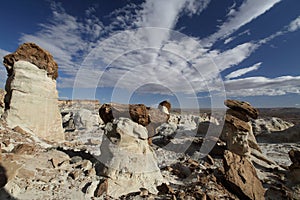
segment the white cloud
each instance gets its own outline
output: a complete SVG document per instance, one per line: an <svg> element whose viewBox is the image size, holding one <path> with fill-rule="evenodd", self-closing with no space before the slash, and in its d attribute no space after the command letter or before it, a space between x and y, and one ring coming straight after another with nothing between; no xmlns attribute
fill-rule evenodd
<svg viewBox="0 0 300 200"><path fill-rule="evenodd" d="M23 34L20 39L20 43L27 42L35 42L43 48L48 50L54 57L54 58L58 63L60 72L74 76L78 68L80 63L87 52L92 49L95 43L100 36L103 26L99 19L92 15L92 10L89 12L87 12L88 18L84 20L77 19L77 18L66 13L62 7L58 4L51 4L53 17L49 23L40 24L41 30L33 34Z"/></svg>
<svg viewBox="0 0 300 200"><path fill-rule="evenodd" d="M258 70L261 66L262 63L260 62L258 63L257 63L254 65L250 67L237 70L232 72L225 77L227 79L231 79L239 77L246 74L247 73L251 72L252 71Z"/></svg>
<svg viewBox="0 0 300 200"><path fill-rule="evenodd" d="M211 0L186 0L186 5L184 7L185 12L190 16L193 14L199 14L204 10L206 9L209 4Z"/></svg>
<svg viewBox="0 0 300 200"><path fill-rule="evenodd" d="M225 38L224 44L228 44L229 43L238 37L239 37L246 34L249 35L250 35L250 30L245 30L247 31L243 31L243 32L238 34L237 36L233 36L226 39Z"/></svg>
<svg viewBox="0 0 300 200"><path fill-rule="evenodd" d="M53 5L53 21L48 24L41 24L42 30L32 35L26 34L21 38L21 42L30 41L35 42L52 53L59 65L60 71L67 75L58 79L58 87L95 88L99 86L117 87L132 90L144 85L149 85L143 89L151 93L160 93L179 92L192 93L212 91L222 91L223 83L219 73L231 67L236 66L249 57L262 43L246 42L223 51L216 49L212 49L209 45L204 48L199 43L211 44L221 38L225 38L242 26L261 15L274 6L280 0L273 0L262 2L255 0L247 0L237 9L231 11L226 22L220 26L220 30L203 41L197 38L188 37L182 34L172 30L181 14L198 14L209 5L209 0L198 1L192 0L172 0L164 1L152 0L138 6L131 4L122 9L116 11L110 16L116 16L111 24L105 27L93 13L93 9L87 10L87 19L79 19L68 14L58 5ZM247 79L226 80L225 85L229 95L243 95L241 96L267 94L272 95L290 92L299 93L299 86L296 81L298 77L285 77L277 79L268 79L264 77L251 77ZM244 69L238 70L226 76L229 79L236 78L259 68L261 63ZM292 22L289 27L293 31L298 23ZM137 27L155 26L159 28L149 28L131 29ZM113 32L117 28L126 29L117 33ZM102 39L102 34L110 35L106 39ZM164 85L166 90L153 85ZM240 34L249 34L248 30ZM284 85L284 81L288 81L289 85ZM117 15L124 11L124 15Z"/></svg>
<svg viewBox="0 0 300 200"><path fill-rule="evenodd" d="M291 33L292 32L298 30L300 27L300 16L299 16L289 24L288 29Z"/></svg>
<svg viewBox="0 0 300 200"><path fill-rule="evenodd" d="M270 0L266 1L256 0L246 0L235 12L231 11L226 22L223 23L220 27L218 31L202 41L204 46L210 46L215 42L220 39L224 39L225 38L241 27L263 14L270 9L277 3L281 1L282 0Z"/></svg>
<svg viewBox="0 0 300 200"><path fill-rule="evenodd" d="M134 23L139 27L154 27L163 28L167 29L172 30L176 24L181 13L182 12L188 13L190 15L200 12L206 8L210 1L211 0L163 0L165 1L157 0L148 0L143 3L142 8L139 12L137 18L138 20ZM150 46L159 46L169 39L169 34L168 36L169 31L161 31L158 29L149 29L148 32L145 32L146 39L148 40Z"/></svg>
<svg viewBox="0 0 300 200"><path fill-rule="evenodd" d="M282 30L278 31L275 33L259 41L259 44L264 44L272 40L277 37L285 34L291 32L297 31L300 27L300 16L298 16L298 17L289 23L289 25L285 26Z"/></svg>
<svg viewBox="0 0 300 200"><path fill-rule="evenodd" d="M293 93L300 94L300 76L284 76L275 78L257 77L250 77L241 79L229 80L228 80L224 82L226 89L227 95L232 96L257 96L264 95L271 96L280 95L284 95L288 93Z"/></svg>

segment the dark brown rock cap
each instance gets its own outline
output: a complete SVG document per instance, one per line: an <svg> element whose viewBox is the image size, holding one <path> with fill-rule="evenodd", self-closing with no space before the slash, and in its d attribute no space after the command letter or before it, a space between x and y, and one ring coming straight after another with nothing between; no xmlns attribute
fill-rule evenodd
<svg viewBox="0 0 300 200"><path fill-rule="evenodd" d="M100 108L99 110L99 114L104 123L113 122L113 119L121 117L131 118L132 120L133 121L144 126L146 126L150 123L149 112L146 106L142 104L122 104L112 103L110 104L103 104Z"/></svg>
<svg viewBox="0 0 300 200"><path fill-rule="evenodd" d="M290 168L299 168L300 170L300 152L299 150L295 150L293 149L288 152L291 162L292 160L292 166L291 164Z"/></svg>
<svg viewBox="0 0 300 200"><path fill-rule="evenodd" d="M126 117L131 119L135 122L144 126L148 126L150 123L161 124L167 122L169 116L158 109L147 107L143 104L125 104L112 103L108 104L104 104L100 107L99 112L99 114L104 123L113 122L113 119L121 117Z"/></svg>
<svg viewBox="0 0 300 200"><path fill-rule="evenodd" d="M159 105L160 106L165 106L170 114L171 107L171 103L169 101L165 100L166 101L162 101Z"/></svg>
<svg viewBox="0 0 300 200"><path fill-rule="evenodd" d="M259 114L259 112L256 108L252 107L250 103L242 101L234 100L227 99L229 100L225 100L224 104L231 109L235 111L237 111L245 114L254 119L257 119Z"/></svg>
<svg viewBox="0 0 300 200"><path fill-rule="evenodd" d="M27 61L37 66L38 68L43 69L47 71L47 75L53 79L56 79L58 76L58 66L56 62L54 60L52 55L47 51L43 49L34 43L25 43L21 45L20 45L16 51L14 53L6 55L4 58L3 63L6 68L9 77L12 73L12 67L14 63L20 60Z"/></svg>

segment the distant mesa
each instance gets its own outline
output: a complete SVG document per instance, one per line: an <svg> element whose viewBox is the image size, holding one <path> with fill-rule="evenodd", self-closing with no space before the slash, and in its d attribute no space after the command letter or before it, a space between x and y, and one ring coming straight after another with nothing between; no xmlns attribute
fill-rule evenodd
<svg viewBox="0 0 300 200"><path fill-rule="evenodd" d="M31 131L38 136L43 139L51 141L60 141L64 140L64 135L62 125L62 120L58 106L58 93L56 89L56 80L58 67L51 54L33 43L24 43L15 52L4 57L4 64L7 70L8 76L5 87L6 93L4 103L5 101L5 110L2 117L6 122L9 127L13 128L19 126L25 130Z"/></svg>

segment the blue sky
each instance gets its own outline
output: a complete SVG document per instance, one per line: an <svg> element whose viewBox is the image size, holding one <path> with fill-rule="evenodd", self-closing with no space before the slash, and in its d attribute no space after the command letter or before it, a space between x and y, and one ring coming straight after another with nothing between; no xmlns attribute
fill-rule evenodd
<svg viewBox="0 0 300 200"><path fill-rule="evenodd" d="M139 1L119 0L109 1L105 0L47 1L30 0L22 1L2 1L2 10L0 14L1 35L0 40L0 57L12 52L23 42L34 42L50 52L54 57L59 66L59 76L57 83L60 98L75 98L98 99L102 102L141 103L154 105L167 98L177 107L220 107L225 98L230 98L249 101L256 107L300 107L300 2L296 0L269 0L265 1L255 0L229 0L225 1L213 0L151 0ZM1 86L4 87L6 76L5 68L1 66Z"/></svg>

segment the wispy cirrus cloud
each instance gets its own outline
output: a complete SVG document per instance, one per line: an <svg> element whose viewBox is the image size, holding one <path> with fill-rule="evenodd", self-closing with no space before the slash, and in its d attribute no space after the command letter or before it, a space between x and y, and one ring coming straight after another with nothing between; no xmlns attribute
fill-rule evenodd
<svg viewBox="0 0 300 200"><path fill-rule="evenodd" d="M87 10L85 18L80 19L69 14L58 4L52 5L53 17L49 23L40 24L41 30L33 34L24 34L19 42L31 41L35 42L51 52L57 61L62 75L58 80L59 87L80 87L84 88L99 87L116 87L133 90L142 85L151 85L144 88L150 93L162 93L171 91L191 93L206 92L212 90L222 90L220 72L240 64L263 44L286 32L281 31L268 38L258 41L246 41L230 48L225 50L216 49L211 45L221 39L227 39L227 43L236 38L232 34L246 24L251 22L269 10L281 0L273 0L262 2L258 0L245 0L238 8L235 4L231 9L224 23L219 27L218 31L203 39L194 37L189 37L173 30L182 14L188 15L199 14L209 6L210 0L175 0L161 1L146 1L140 5L130 4L112 13L109 17L113 17L111 24L105 25L94 15L95 10L91 9ZM298 93L297 89L292 90L287 88L292 85L298 86L294 80L298 80L298 77L281 78L249 77L245 79L230 79L237 78L259 68L261 63L253 66L235 71L225 77L230 80L224 82L229 94L238 94L243 96L252 95L271 95L291 92ZM283 29L287 31L296 31L299 27L299 19L297 18ZM153 85L162 85L169 89L164 91L161 87L157 87ZM283 85L284 79L290 85ZM241 34L249 34L250 31ZM157 28L146 28L149 26Z"/></svg>
<svg viewBox="0 0 300 200"><path fill-rule="evenodd" d="M218 40L223 39L227 37L235 31L239 29L239 28L252 21L266 12L270 9L276 4L282 0L275 0L263 1L263 2L259 0L247 0L243 2L243 3L239 8L235 9L231 9L231 10L228 16L228 19L220 26L218 31L202 41L203 46L210 46Z"/></svg>
<svg viewBox="0 0 300 200"><path fill-rule="evenodd" d="M227 79L231 79L239 77L246 74L247 73L251 72L252 71L258 70L261 66L262 63L260 62L258 63L257 63L252 66L247 68L243 68L232 72L225 77Z"/></svg>
<svg viewBox="0 0 300 200"><path fill-rule="evenodd" d="M65 11L60 4L53 3L51 4L52 16L51 20L47 23L39 24L41 30L33 34L23 34L20 39L20 43L27 42L34 42L51 52L55 59L59 63L60 71L66 74L74 75L79 67L80 63L86 55L93 47L99 38L103 31L103 26L99 19L92 15L92 11L87 12L87 18L82 20L75 17L65 12Z"/></svg>
<svg viewBox="0 0 300 200"><path fill-rule="evenodd" d="M296 19L291 22L288 26L288 31L292 32L298 30L300 27L300 17L299 15Z"/></svg>
<svg viewBox="0 0 300 200"><path fill-rule="evenodd" d="M273 34L259 41L260 44L264 44L272 40L277 37L281 36L290 32L293 32L298 30L299 28L300 30L300 16L297 17L297 18L291 21L288 25L284 27L280 30Z"/></svg>

